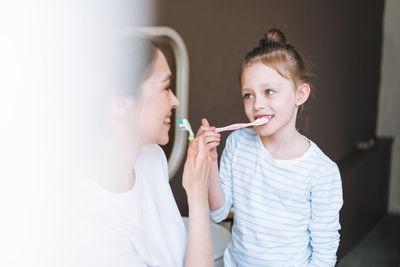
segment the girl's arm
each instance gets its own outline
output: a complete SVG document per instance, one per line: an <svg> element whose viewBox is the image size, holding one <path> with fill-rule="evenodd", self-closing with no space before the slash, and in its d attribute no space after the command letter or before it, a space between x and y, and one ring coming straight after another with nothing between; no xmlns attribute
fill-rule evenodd
<svg viewBox="0 0 400 267"><path fill-rule="evenodd" d="M211 240L211 236L209 220L208 204L209 170L210 172L211 159L208 153L205 142L204 137L199 137L189 146L187 159L184 168L182 183L186 191L188 200L189 210L188 244L185 262L185 267L210 267L214 266Z"/></svg>
<svg viewBox="0 0 400 267"><path fill-rule="evenodd" d="M339 216L339 212L343 203L341 180L339 170L335 164L334 166L322 171L318 176L313 178L311 185L311 221L309 226L310 234L310 241L312 248L311 260L309 266L330 266L328 267L335 266L336 260L336 254L339 244L339 235L338 230L340 229Z"/></svg>
<svg viewBox="0 0 400 267"><path fill-rule="evenodd" d="M209 179L210 179L210 183L208 195L209 204L209 208L212 212L222 207L224 203L224 195L220 182L219 178L218 163L217 161L213 161L210 168Z"/></svg>

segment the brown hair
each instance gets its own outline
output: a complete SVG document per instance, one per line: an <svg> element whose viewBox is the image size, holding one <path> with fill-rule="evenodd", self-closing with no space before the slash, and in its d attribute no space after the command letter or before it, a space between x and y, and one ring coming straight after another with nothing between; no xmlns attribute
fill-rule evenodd
<svg viewBox="0 0 400 267"><path fill-rule="evenodd" d="M287 42L286 38L282 32L278 29L271 29L259 40L259 45L248 53L242 63L240 74L241 76L245 68L260 62L272 68L276 71L283 77L292 81L296 87L306 83L310 85L310 75L307 71L303 60L294 47L294 46ZM300 116L304 108L304 104L299 107L298 117Z"/></svg>
<svg viewBox="0 0 400 267"><path fill-rule="evenodd" d="M126 79L125 83L120 90L130 95L137 97L141 95L141 85L150 75L152 70L156 55L156 50L159 49L158 45L152 40L145 36L135 35L137 36L127 36L121 40L122 44L119 48L119 59L122 64L122 68L128 71L122 78Z"/></svg>
<svg viewBox="0 0 400 267"><path fill-rule="evenodd" d="M145 35L134 32L113 32L105 34L104 41L98 46L101 46L98 53L98 64L104 65L104 72L108 74L107 77L102 78L104 90L110 90L110 93L128 96L132 96L136 98L140 96L142 83L150 76L158 47L155 42Z"/></svg>

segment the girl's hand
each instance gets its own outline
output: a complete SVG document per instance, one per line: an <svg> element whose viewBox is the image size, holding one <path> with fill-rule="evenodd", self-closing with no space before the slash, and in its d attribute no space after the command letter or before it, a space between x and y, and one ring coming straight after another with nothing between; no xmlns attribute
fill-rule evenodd
<svg viewBox="0 0 400 267"><path fill-rule="evenodd" d="M212 161L216 161L218 160L218 156L216 147L220 144L220 134L215 131L216 127L210 127L209 123L208 123L207 119L203 118L202 120L202 124L198 131L197 130L196 136L204 136L205 138L205 142L209 151L210 155Z"/></svg>
<svg viewBox="0 0 400 267"><path fill-rule="evenodd" d="M184 166L183 178L182 179L182 184L186 192L188 198L188 202L195 201L208 201L208 185L209 181L208 177L211 164L211 159L206 146L204 135L196 138L193 142L189 144L187 155L187 159Z"/></svg>

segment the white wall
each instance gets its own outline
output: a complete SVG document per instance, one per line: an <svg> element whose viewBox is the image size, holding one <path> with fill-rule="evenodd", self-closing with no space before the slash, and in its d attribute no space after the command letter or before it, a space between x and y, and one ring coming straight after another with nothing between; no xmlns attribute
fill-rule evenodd
<svg viewBox="0 0 400 267"><path fill-rule="evenodd" d="M380 92L379 101L377 134L380 136L390 136L394 138L392 157L389 197L389 212L392 213L400 214L400 117L400 29L400 1L396 0L386 0L385 7L384 21L383 40Z"/></svg>
<svg viewBox="0 0 400 267"><path fill-rule="evenodd" d="M101 99L99 85L106 84L111 72L103 72L103 67L108 67L98 51L101 43L105 47L107 33L119 26L150 23L152 10L146 1L136 1L63 0L59 1L39 0L33 1L24 0L20 1L0 1L0 219L0 266L10 266L17 267L88 266L75 261L83 251L88 252L78 248L92 239L79 238L79 243L74 238L81 233L78 229L86 223L74 224L74 216L69 216L72 200L84 205L88 203L85 199L77 197L74 190L83 184L81 178L86 176L75 162L77 157L86 154L86 150L76 144L85 138L92 127L79 127L76 119L83 117L95 107L94 103ZM101 135L96 130L91 137ZM78 186L74 184L75 180L79 181Z"/></svg>

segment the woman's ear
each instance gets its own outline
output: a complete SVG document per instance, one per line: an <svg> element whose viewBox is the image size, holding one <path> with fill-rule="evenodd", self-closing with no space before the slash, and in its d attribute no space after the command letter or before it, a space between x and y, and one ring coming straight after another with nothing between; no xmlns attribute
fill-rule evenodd
<svg viewBox="0 0 400 267"><path fill-rule="evenodd" d="M296 105L299 106L305 103L307 100L310 94L310 87L308 84L304 83L299 87L298 88L296 92Z"/></svg>
<svg viewBox="0 0 400 267"><path fill-rule="evenodd" d="M131 112L130 112L134 106L133 99L131 99L124 97L114 97L107 102L109 102L109 106L112 114L119 119L123 119L124 118L128 115L128 117Z"/></svg>

